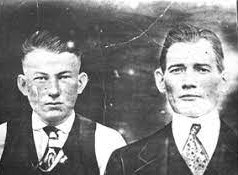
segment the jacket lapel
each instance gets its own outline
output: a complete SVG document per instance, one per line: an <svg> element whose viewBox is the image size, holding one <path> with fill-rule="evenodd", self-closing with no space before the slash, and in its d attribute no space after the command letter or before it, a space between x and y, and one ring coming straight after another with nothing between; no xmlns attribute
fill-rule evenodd
<svg viewBox="0 0 238 175"><path fill-rule="evenodd" d="M168 170L167 164L169 155L168 153L170 141L171 139L171 123L161 130L160 130L153 135L148 139L146 144L142 148L138 155L139 162L140 160L142 164L142 166L138 168L135 172L135 174L152 174L150 175L157 174L166 174Z"/></svg>
<svg viewBox="0 0 238 175"><path fill-rule="evenodd" d="M35 167L36 167L38 163L38 159L37 155L36 148L34 141L32 126L32 118L28 116L32 115L30 114L25 114L24 118L20 123L20 128L22 128L20 135L22 135L19 137L20 141L18 142L22 142L23 139L25 144L25 145L22 146L23 153L27 153L28 151L29 157L25 160L29 160L30 162L30 166ZM26 116L28 117L25 117Z"/></svg>
<svg viewBox="0 0 238 175"><path fill-rule="evenodd" d="M171 123L170 123L163 129L154 134L147 142L138 155L138 159L142 162L143 162L142 166L135 171L135 174L142 175L148 174L153 175L158 174L162 175L173 174L180 174L184 175L186 174L190 174L190 171L185 162L181 156L177 148L172 134L172 130Z"/></svg>
<svg viewBox="0 0 238 175"><path fill-rule="evenodd" d="M150 174L152 175L157 173L157 174L161 171L166 171L163 167L165 168L164 162L165 163L167 159L168 138L163 139L165 140L159 139L159 132L156 137L155 135L153 138L148 140L148 141L141 150L137 156L139 160L142 164L139 168L135 170L135 174ZM160 142L157 141L162 141Z"/></svg>
<svg viewBox="0 0 238 175"><path fill-rule="evenodd" d="M175 143L172 133L171 123L163 129L157 132L147 140L146 144L142 148L137 157L142 166L135 170L134 174L141 175L149 174L152 175L158 174L163 175L171 175L175 174L180 175L187 175L191 174L191 172L180 154ZM237 174L238 170L237 163L238 165L238 151L237 153L238 146L237 137L231 129L223 122L221 122L221 127L217 147L204 175L209 175L226 174L233 175Z"/></svg>
<svg viewBox="0 0 238 175"><path fill-rule="evenodd" d="M20 119L13 120L8 122L7 135L5 148L3 156L4 161L3 161L7 168L8 167L15 167L26 170L30 170L34 169L35 170L37 168L38 160L33 136L31 114L26 112L25 111Z"/></svg>
<svg viewBox="0 0 238 175"><path fill-rule="evenodd" d="M171 128L170 139L170 140L168 152L168 160L167 174L172 175L176 174L177 175L187 175L191 174L191 172L186 163L179 152L172 134L172 130Z"/></svg>
<svg viewBox="0 0 238 175"><path fill-rule="evenodd" d="M220 133L217 145L213 156L209 164L205 173L205 175L216 174L228 174L230 175L237 174L238 170L237 166L238 162L238 146L237 135L236 137L234 133L222 120L221 125Z"/></svg>

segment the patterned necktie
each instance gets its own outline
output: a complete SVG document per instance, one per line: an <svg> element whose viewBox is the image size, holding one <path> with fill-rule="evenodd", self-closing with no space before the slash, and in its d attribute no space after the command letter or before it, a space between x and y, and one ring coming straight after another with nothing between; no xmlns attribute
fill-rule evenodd
<svg viewBox="0 0 238 175"><path fill-rule="evenodd" d="M187 165L190 169L193 174L194 175L203 175L203 174L205 171L209 161L209 158L207 153L199 139L198 140L197 134L201 128L201 125L199 124L193 124L190 130L189 136L184 146L182 153L184 159Z"/></svg>
<svg viewBox="0 0 238 175"><path fill-rule="evenodd" d="M48 136L49 137L47 147L42 159L39 165L40 165L40 169L44 171L50 168L56 157L60 149L61 148L57 147L58 135L57 133L59 130L53 126L47 126L43 128L43 129Z"/></svg>

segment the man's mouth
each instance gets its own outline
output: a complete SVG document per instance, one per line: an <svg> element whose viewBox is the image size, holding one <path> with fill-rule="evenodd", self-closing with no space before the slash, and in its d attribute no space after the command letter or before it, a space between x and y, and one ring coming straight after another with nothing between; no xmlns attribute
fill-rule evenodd
<svg viewBox="0 0 238 175"><path fill-rule="evenodd" d="M187 94L179 96L179 98L185 101L193 101L197 99L197 98L201 98L201 96L200 95L192 94Z"/></svg>
<svg viewBox="0 0 238 175"><path fill-rule="evenodd" d="M47 103L46 104L46 105L53 106L61 105L63 103L59 102L49 102Z"/></svg>

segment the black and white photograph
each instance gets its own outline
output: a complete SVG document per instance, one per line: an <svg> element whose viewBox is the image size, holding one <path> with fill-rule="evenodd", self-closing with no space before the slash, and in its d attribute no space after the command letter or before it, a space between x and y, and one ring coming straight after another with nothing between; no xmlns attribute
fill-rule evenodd
<svg viewBox="0 0 238 175"><path fill-rule="evenodd" d="M238 22L238 0L64 0L0 0L0 165L0 175L198 175L238 175Z"/></svg>

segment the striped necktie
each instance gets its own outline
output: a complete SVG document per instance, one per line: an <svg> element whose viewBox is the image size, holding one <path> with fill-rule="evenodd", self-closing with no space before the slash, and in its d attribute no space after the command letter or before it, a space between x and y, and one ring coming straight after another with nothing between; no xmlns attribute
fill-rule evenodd
<svg viewBox="0 0 238 175"><path fill-rule="evenodd" d="M57 145L58 138L58 134L57 132L59 131L56 127L52 126L47 126L43 128L43 129L48 136L48 142L46 150L41 161L39 165L40 165L40 169L44 171L50 168L56 157L60 149L61 148L57 147L58 143Z"/></svg>
<svg viewBox="0 0 238 175"><path fill-rule="evenodd" d="M197 134L200 130L201 129L201 125L199 124L193 124L190 130L190 132L187 140L184 146L182 153L183 158L193 174L194 175L203 175L203 174L205 171L209 161L209 158L207 153L199 139L198 140Z"/></svg>

